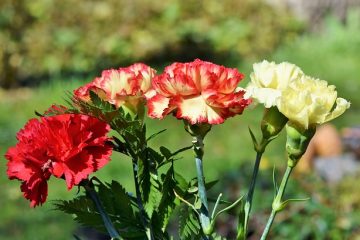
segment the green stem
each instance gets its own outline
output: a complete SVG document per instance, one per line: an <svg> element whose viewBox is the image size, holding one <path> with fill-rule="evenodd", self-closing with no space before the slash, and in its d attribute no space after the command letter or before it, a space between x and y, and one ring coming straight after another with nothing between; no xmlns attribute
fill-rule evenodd
<svg viewBox="0 0 360 240"><path fill-rule="evenodd" d="M146 231L147 238L150 240L153 240L154 238L152 231L152 229L151 224L149 224L146 218L146 211L145 211L141 197L140 187L138 179L138 168L137 161L135 160L132 161L134 180L136 194L137 204L140 211L140 217L142 224L144 227Z"/></svg>
<svg viewBox="0 0 360 240"><path fill-rule="evenodd" d="M201 136L197 136L193 138L193 143L195 155L195 160L197 173L198 185L198 191L201 203L200 214L200 220L202 228L203 231L206 236L210 235L212 231L210 221L208 204L204 178L202 158L204 153L204 148L203 139Z"/></svg>
<svg viewBox="0 0 360 240"><path fill-rule="evenodd" d="M245 212L244 225L244 236L248 235L247 234L248 227L248 223L252 206L253 195L254 193L257 177L261 160L262 154L262 152L257 152L256 157L255 163L254 164L253 173L251 181L249 190L248 191L245 203L245 209L244 207Z"/></svg>
<svg viewBox="0 0 360 240"><path fill-rule="evenodd" d="M252 207L253 194L254 194L256 183L257 178L261 160L261 158L264 152L266 147L270 141L266 139L263 137L260 143L260 144L254 142L255 151L257 152L252 175L250 186L248 191L246 197L244 208L244 220L243 225L240 224L238 228L237 239L246 239L246 237L248 229L248 225L250 214Z"/></svg>
<svg viewBox="0 0 360 240"><path fill-rule="evenodd" d="M114 226L111 220L105 210L100 200L97 195L96 191L88 184L84 184L86 185L83 185L87 193L90 197L94 203L101 216L104 223L106 229L111 238L118 239L122 239L117 231Z"/></svg>
<svg viewBox="0 0 360 240"><path fill-rule="evenodd" d="M265 240L269 232L273 222L275 218L276 212L277 211L272 210L269 218L263 233L261 237L261 240Z"/></svg>
<svg viewBox="0 0 360 240"><path fill-rule="evenodd" d="M288 166L286 170L282 179L281 184L272 204L272 211L265 228L261 237L261 240L265 240L267 237L273 222L277 213L282 210L283 207L282 200L288 181L290 176L293 169L293 167L289 166Z"/></svg>

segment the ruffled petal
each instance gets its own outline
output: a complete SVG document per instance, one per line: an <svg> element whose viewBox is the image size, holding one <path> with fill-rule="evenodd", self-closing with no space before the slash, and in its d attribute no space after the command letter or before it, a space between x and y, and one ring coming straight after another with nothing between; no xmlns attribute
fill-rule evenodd
<svg viewBox="0 0 360 240"><path fill-rule="evenodd" d="M269 108L273 106L276 106L280 98L282 93L281 91L277 89L267 88L259 88L252 85L249 85L246 89L246 93L243 98L251 98L253 99L255 103L259 103L264 104L265 108Z"/></svg>
<svg viewBox="0 0 360 240"><path fill-rule="evenodd" d="M149 117L154 118L162 119L166 114L168 112L170 99L159 94L158 94L147 100L148 113Z"/></svg>
<svg viewBox="0 0 360 240"><path fill-rule="evenodd" d="M187 75L180 71L173 77L169 77L171 76L167 73L165 71L164 73L160 75L155 77L152 83L153 88L160 94L166 97L169 97L174 95L178 95L185 96L192 95L198 93L198 91L192 79L187 76Z"/></svg>
<svg viewBox="0 0 360 240"><path fill-rule="evenodd" d="M342 98L337 98L336 101L336 105L335 109L326 116L325 120L326 122L331 120L343 114L350 106L350 102Z"/></svg>
<svg viewBox="0 0 360 240"><path fill-rule="evenodd" d="M46 201L48 193L47 180L38 175L34 175L28 180L30 181L23 182L21 186L21 191L23 192L23 196L27 199L30 200L30 207L35 207L39 205L41 205Z"/></svg>
<svg viewBox="0 0 360 240"><path fill-rule="evenodd" d="M182 98L178 98L176 102L177 108L176 117L188 120L192 124L205 123L214 124L218 124L224 122L224 120L221 116L219 112L221 112L221 108L213 108L206 104L205 99L201 96L195 96L197 97Z"/></svg>

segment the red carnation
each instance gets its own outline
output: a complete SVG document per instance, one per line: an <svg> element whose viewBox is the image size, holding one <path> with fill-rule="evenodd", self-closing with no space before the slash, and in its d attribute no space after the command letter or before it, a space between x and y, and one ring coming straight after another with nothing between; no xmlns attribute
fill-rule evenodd
<svg viewBox="0 0 360 240"><path fill-rule="evenodd" d="M251 101L248 99L244 99L244 91L236 87L241 80L245 77L235 69L233 69L196 59L195 61L187 63L175 63L165 68L164 73L155 77L152 82L153 91L147 95L148 99L147 103L149 111L148 115L153 118L162 118L173 111L177 118L186 120L192 124L204 123L215 124L223 123L226 118L242 113L244 109Z"/></svg>
<svg viewBox="0 0 360 240"><path fill-rule="evenodd" d="M102 167L109 161L112 150L111 144L106 143L110 140L106 135L110 129L109 125L93 117L77 114L65 114L60 115L29 120L23 129L20 130L17 135L18 142L15 146L10 148L5 155L8 161L7 166L7 172L9 179L18 179L22 181L21 190L26 198L31 201L31 208L42 204L46 201L47 195L47 181L51 175L60 178L65 178L68 189L78 184L90 174L96 171Z"/></svg>

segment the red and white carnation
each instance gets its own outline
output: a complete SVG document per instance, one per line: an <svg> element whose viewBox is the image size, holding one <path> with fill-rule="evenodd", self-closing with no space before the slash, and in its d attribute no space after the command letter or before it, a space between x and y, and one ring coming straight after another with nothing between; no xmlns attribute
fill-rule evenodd
<svg viewBox="0 0 360 240"><path fill-rule="evenodd" d="M172 111L178 119L186 119L189 123L194 124L202 123L217 124L223 123L226 118L242 113L245 107L249 105L251 100L243 98L245 91L237 87L238 83L243 79L244 75L237 70L196 59L195 61L187 63L175 63L165 68L164 73L155 77L152 83L153 90L147 95L148 99L148 115L153 118L157 118L161 119Z"/></svg>
<svg viewBox="0 0 360 240"><path fill-rule="evenodd" d="M118 108L123 106L136 111L138 103L144 99L144 94L151 88L151 80L155 75L156 71L150 67L142 63L136 63L128 67L116 69L104 70L102 73L101 77L96 78L91 82L75 90L74 93L75 97L83 101L88 102L90 101L90 91L94 92L102 99L109 102Z"/></svg>

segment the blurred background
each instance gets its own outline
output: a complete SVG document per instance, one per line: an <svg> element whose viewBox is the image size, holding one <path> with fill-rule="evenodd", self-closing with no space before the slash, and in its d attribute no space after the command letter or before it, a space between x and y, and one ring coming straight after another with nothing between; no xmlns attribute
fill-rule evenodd
<svg viewBox="0 0 360 240"><path fill-rule="evenodd" d="M34 114L34 110L41 112L54 103L64 104L65 93L74 89L100 75L102 69L126 66L134 62L144 62L159 70L173 61L190 61L199 58L238 69L247 76L240 85L246 86L253 63L266 59L278 62L287 61L294 63L309 75L323 79L337 86L339 95L351 100L352 106L343 116L335 120L323 137L319 137L301 168L290 181L287 197L310 197L307 202L291 204L284 213L278 214L270 239L360 239L360 176L359 172L360 124L360 0L206 0L61 0L0 0L0 156L4 155L8 147L16 143L15 134ZM74 233L86 239L96 239L91 237L86 237L69 216L53 210L52 201L58 199L72 199L76 194L76 189L68 193L63 182L57 179L50 181L49 199L44 206L32 210L22 195L17 181L9 181L6 176L6 160L1 156L0 173L0 239L74 239ZM212 193L222 191L229 200L246 193L255 155L248 132L249 125L257 134L263 109L258 107L240 116L230 119L220 126L215 126L206 139L205 174L207 180L221 179ZM273 195L272 172L274 167L279 182L285 166L284 135L269 145L262 162L258 185L255 193L254 216L250 224L251 232L249 239L258 239L270 210ZM191 140L180 122L170 117L163 122L148 120L149 132L156 132L164 128L169 129L151 143L155 146L161 146L166 142L171 150L190 145ZM115 179L121 181L129 191L133 191L131 165L130 160L114 153L110 164L96 174L101 180ZM192 165L192 152L186 152L176 164L190 180L195 175ZM236 220L231 214L219 220L218 226L224 236L232 236ZM329 144L322 139L332 139Z"/></svg>

